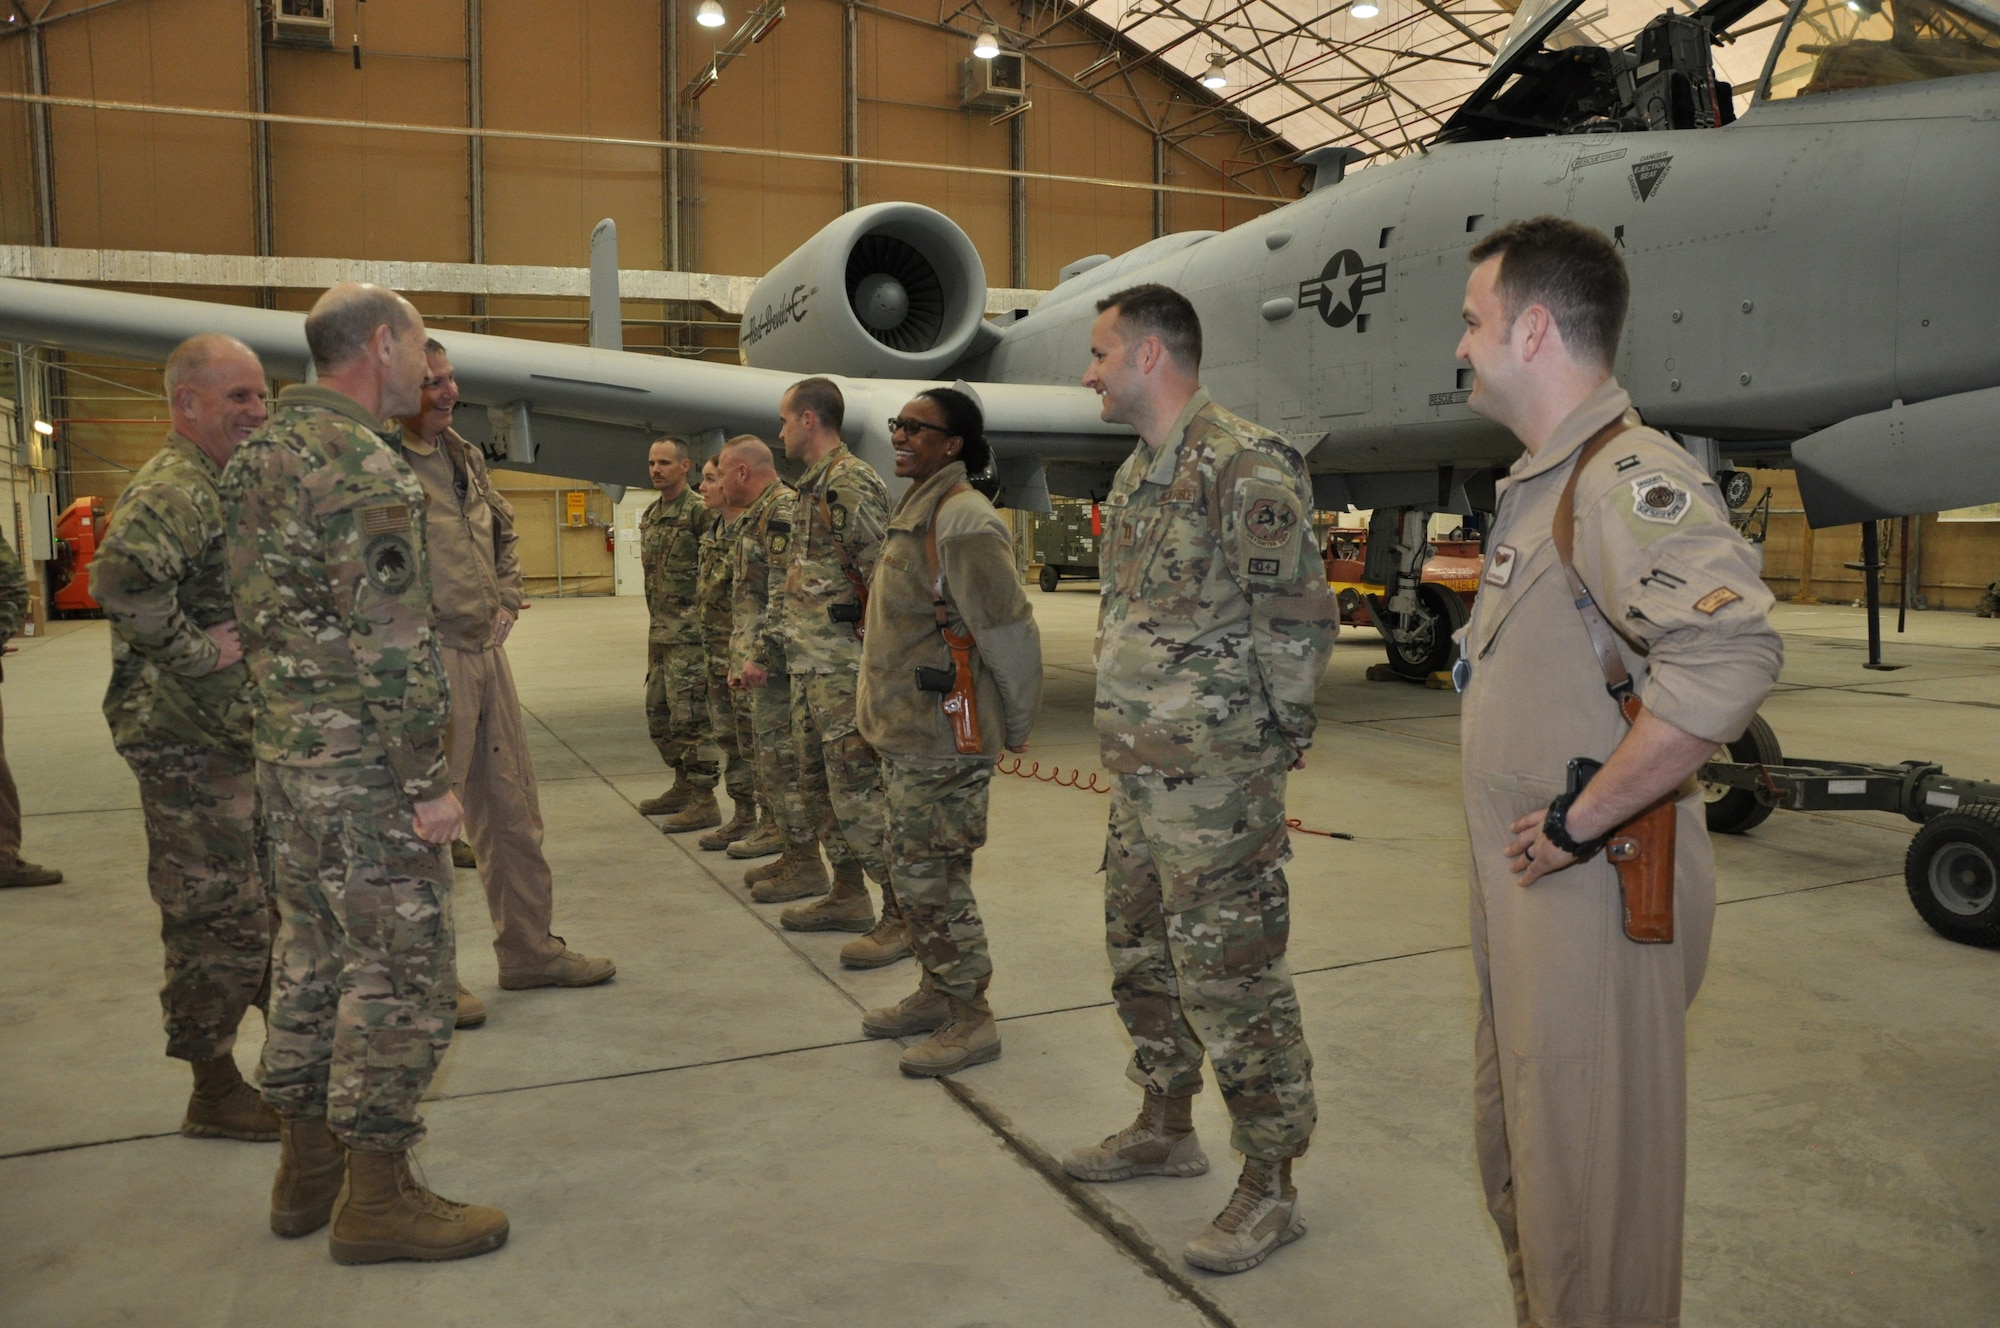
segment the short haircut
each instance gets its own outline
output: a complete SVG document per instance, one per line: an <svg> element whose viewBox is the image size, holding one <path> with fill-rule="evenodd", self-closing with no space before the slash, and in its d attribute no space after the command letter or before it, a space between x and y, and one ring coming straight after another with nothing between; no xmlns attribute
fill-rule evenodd
<svg viewBox="0 0 2000 1328"><path fill-rule="evenodd" d="M675 436L664 436L654 439L649 445L649 460L652 448L662 445L671 445L675 450L677 461L689 461L692 457L687 441Z"/></svg>
<svg viewBox="0 0 2000 1328"><path fill-rule="evenodd" d="M838 433L844 425L844 397L838 385L827 377L810 377L792 385L786 394L794 410L800 412L811 411L824 426Z"/></svg>
<svg viewBox="0 0 2000 1328"><path fill-rule="evenodd" d="M427 356L448 356L446 349L434 336L426 339L424 348Z"/></svg>
<svg viewBox="0 0 2000 1328"><path fill-rule="evenodd" d="M954 388L942 387L924 390L917 395L936 404L944 414L947 430L963 439L958 459L965 464L968 475L976 475L986 470L992 461L991 449L983 433L983 414L979 406L969 395Z"/></svg>
<svg viewBox="0 0 2000 1328"><path fill-rule="evenodd" d="M775 461L770 448L762 439L754 435L745 434L733 437L727 441L717 455L717 461L725 465L739 460L749 465L752 474L775 473Z"/></svg>
<svg viewBox="0 0 2000 1328"><path fill-rule="evenodd" d="M1468 257L1475 266L1495 256L1501 258L1495 286L1511 324L1523 309L1538 304L1548 309L1567 346L1578 360L1595 359L1608 368L1613 362L1629 302L1629 280L1622 260L1604 233L1568 219L1548 215L1507 223L1473 246Z"/></svg>
<svg viewBox="0 0 2000 1328"><path fill-rule="evenodd" d="M1178 365L1189 372L1198 370L1202 356L1202 333L1199 318L1190 302L1176 290L1158 283L1149 283L1119 291L1096 303L1099 314L1116 309L1121 326L1141 338L1155 335Z"/></svg>
<svg viewBox="0 0 2000 1328"><path fill-rule="evenodd" d="M227 354L240 351L255 361L257 357L246 344L232 336L218 333L199 334L184 341L171 352L164 366L164 387L169 400L180 387L189 386L205 375L216 360Z"/></svg>
<svg viewBox="0 0 2000 1328"><path fill-rule="evenodd" d="M397 340L412 329L413 319L407 302L392 290L369 283L343 283L324 294L308 315L304 327L315 370L323 373L345 364L364 349L378 327L388 326Z"/></svg>

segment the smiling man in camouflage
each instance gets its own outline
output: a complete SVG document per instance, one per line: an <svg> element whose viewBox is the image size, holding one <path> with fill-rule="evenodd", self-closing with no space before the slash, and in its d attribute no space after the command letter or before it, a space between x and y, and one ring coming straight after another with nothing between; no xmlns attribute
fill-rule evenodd
<svg viewBox="0 0 2000 1328"><path fill-rule="evenodd" d="M1146 1093L1135 1123L1064 1160L1072 1177L1105 1183L1140 1175L1197 1176L1209 1168L1190 1120L1205 1053L1235 1123L1231 1142L1246 1160L1230 1204L1183 1252L1189 1263L1217 1272L1243 1272L1304 1232L1290 1171L1316 1123L1311 1061L1285 956L1289 930L1286 772L1301 765L1316 725L1313 696L1337 631L1336 607L1312 538L1310 490L1302 457L1285 443L1214 403L1200 385L1201 326L1188 300L1167 287L1147 284L1100 301L1083 384L1100 393L1104 420L1132 425L1141 436L1107 495L1095 704L1102 764L1114 777L1106 857L1106 920L1114 999L1135 1047L1127 1073Z"/></svg>
<svg viewBox="0 0 2000 1328"><path fill-rule="evenodd" d="M259 864L250 687L224 567L221 473L238 446L266 421L267 386L263 366L246 344L212 333L192 338L169 355L164 377L172 428L159 452L132 478L113 510L106 537L90 567L91 590L111 624L113 670L103 707L114 743L138 781L148 840L148 884L161 915L167 979L161 993L169 1056L191 1062L195 1086L180 1129L189 1136L275 1142L279 1120L240 1075L233 1054L239 1023L264 990L271 957L272 910Z"/></svg>

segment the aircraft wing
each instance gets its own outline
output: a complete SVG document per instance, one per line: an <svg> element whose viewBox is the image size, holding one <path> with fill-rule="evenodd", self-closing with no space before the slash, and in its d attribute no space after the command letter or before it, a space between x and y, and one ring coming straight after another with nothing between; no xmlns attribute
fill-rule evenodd
<svg viewBox="0 0 2000 1328"><path fill-rule="evenodd" d="M801 373L463 332L439 333L451 356L462 396L455 424L502 466L620 486L644 483L647 445L665 432L692 438L703 454L737 433L753 433L775 444L780 397ZM160 362L185 338L204 332L225 332L252 346L274 377L305 380L309 364L302 314L10 279L0 279L0 338ZM980 399L1002 474L1003 502L1046 511L1045 459L1113 462L1130 450L1131 431L1100 421L1096 396L1078 385L978 384L971 391ZM846 437L852 447L889 477L894 466L885 423L917 392L939 381L837 378L847 398Z"/></svg>

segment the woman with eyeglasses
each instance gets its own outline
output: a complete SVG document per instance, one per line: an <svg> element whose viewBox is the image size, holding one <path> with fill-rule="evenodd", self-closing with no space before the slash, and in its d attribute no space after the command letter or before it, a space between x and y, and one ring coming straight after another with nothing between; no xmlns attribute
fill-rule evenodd
<svg viewBox="0 0 2000 1328"><path fill-rule="evenodd" d="M890 423L896 475L912 482L893 512L868 599L857 708L858 730L880 755L888 804L890 870L923 975L916 991L896 1005L867 1011L862 1028L871 1037L931 1036L904 1051L899 1065L905 1074L936 1077L998 1058L1002 1046L986 994L992 970L983 925L971 888L972 853L985 842L990 781L1001 749L1023 752L1038 708L1042 676L1039 634L1016 570L1009 527L967 479L987 469L991 459L979 406L966 392L937 387L918 394Z"/></svg>

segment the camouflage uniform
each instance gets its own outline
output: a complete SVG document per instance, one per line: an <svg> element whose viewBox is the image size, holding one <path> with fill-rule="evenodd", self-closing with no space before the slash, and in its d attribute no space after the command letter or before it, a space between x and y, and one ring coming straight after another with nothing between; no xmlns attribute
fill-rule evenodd
<svg viewBox="0 0 2000 1328"><path fill-rule="evenodd" d="M857 597L834 545L839 544L864 585L872 575L885 533L889 507L886 487L876 471L841 445L805 472L799 484L795 510L795 535L785 572L783 621L790 667L794 741L798 748L802 798L836 870L857 864L891 895L885 851L887 832L882 779L877 756L855 729L856 695L861 647L855 624L830 621L829 605L857 605Z"/></svg>
<svg viewBox="0 0 2000 1328"><path fill-rule="evenodd" d="M1141 441L1119 471L1104 505L1103 591L1096 645L1096 711L1102 763L1115 779L1106 855L1106 919L1114 998L1135 1046L1128 1076L1153 1092L1176 1097L1198 1092L1205 1049L1233 1118L1232 1144L1249 1158L1273 1163L1304 1152L1316 1118L1311 1066L1287 963L1289 840L1283 817L1286 770L1309 745L1315 725L1314 692L1337 630L1336 608L1312 540L1310 491L1303 462L1290 448L1196 392L1158 452Z"/></svg>
<svg viewBox="0 0 2000 1328"><path fill-rule="evenodd" d="M713 789L719 773L719 751L708 739L707 672L696 595L700 541L715 518L690 486L674 499L657 498L639 518L640 550L650 620L646 704L649 732L665 763L698 789Z"/></svg>
<svg viewBox="0 0 2000 1328"><path fill-rule="evenodd" d="M0 645L16 634L29 609L29 587L23 566L4 536L0 536ZM18 863L22 831L19 796L4 755L4 737L0 737L0 877L10 873ZM4 718L0 716L0 735L4 733Z"/></svg>
<svg viewBox="0 0 2000 1328"><path fill-rule="evenodd" d="M331 1131L354 1150L389 1153L405 1150L423 1137L416 1106L453 1034L456 984L449 862L443 847L420 841L412 826L413 805L442 797L452 787L443 743L450 702L435 635L424 539L424 490L396 452L396 438L348 397L324 387L286 387L264 428L242 445L222 476L227 570L257 702L254 741L262 809L282 927L274 953L272 1006L260 1077L267 1102L288 1118L325 1114Z"/></svg>
<svg viewBox="0 0 2000 1328"><path fill-rule="evenodd" d="M791 688L786 645L781 624L783 572L793 537L795 491L776 478L739 518L732 573L732 621L729 660L732 673L754 663L768 674L767 685L750 691L758 785L788 847L805 847L816 842L800 793L799 758L791 723Z"/></svg>
<svg viewBox="0 0 2000 1328"><path fill-rule="evenodd" d="M973 854L986 840L988 796L995 763L1004 746L1026 743L1039 703L1043 672L1038 631L1015 568L1010 531L983 497L963 486L966 467L954 461L904 494L890 521L871 590L857 701L857 730L881 758L886 797L890 872L916 957L939 991L967 1001L985 987L992 970L983 923L970 885ZM981 751L960 753L937 694L915 687L915 668L950 668L953 660L936 623L928 548L933 528L951 630L973 636L972 667L980 721Z"/></svg>
<svg viewBox="0 0 2000 1328"><path fill-rule="evenodd" d="M220 468L195 443L171 433L159 453L141 469L120 497L90 571L91 592L111 622L113 669L103 707L114 742L138 780L149 846L148 885L161 914L167 980L160 994L170 1056L199 1063L228 1053L246 1009L263 993L271 960L273 917L258 850L249 668L243 662L218 670L219 647L205 629L235 618L224 567Z"/></svg>
<svg viewBox="0 0 2000 1328"><path fill-rule="evenodd" d="M730 523L717 511L701 539L696 594L706 666L707 701L710 731L725 763L727 793L740 808L752 805L756 797L753 767L755 756L754 726L751 702L728 689L735 551L742 518Z"/></svg>

